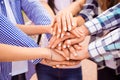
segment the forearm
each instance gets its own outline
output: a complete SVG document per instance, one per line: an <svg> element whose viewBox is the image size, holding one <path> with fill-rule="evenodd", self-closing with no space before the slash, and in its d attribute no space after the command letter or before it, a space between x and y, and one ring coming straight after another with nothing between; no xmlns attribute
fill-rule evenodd
<svg viewBox="0 0 120 80"><path fill-rule="evenodd" d="M53 18L55 16L54 12L52 10L49 6L47 2L44 0L40 0L40 1L43 5L48 11L51 15Z"/></svg>
<svg viewBox="0 0 120 80"><path fill-rule="evenodd" d="M32 48L20 47L3 44L0 44L0 52L1 50L0 57L0 61L4 61L2 62L7 61L12 61L27 60L39 58L45 58L51 55L47 54L46 50L47 51L45 48Z"/></svg>
<svg viewBox="0 0 120 80"><path fill-rule="evenodd" d="M87 1L85 0L78 0L74 2L66 8L67 10L68 11L72 13L74 15L76 15L81 9L82 11L82 8L83 4Z"/></svg>
<svg viewBox="0 0 120 80"><path fill-rule="evenodd" d="M93 58L100 56L108 55L110 54L113 55L111 53L107 54L106 53L110 52L106 50L105 47L117 41L120 41L120 37L119 39L120 35L119 36L120 32L120 29L119 28L111 32L107 35L97 40L92 42L89 44L89 48L88 49L91 56ZM116 50L117 50L117 49L116 48ZM118 51L119 51L119 50L118 49Z"/></svg>
<svg viewBox="0 0 120 80"><path fill-rule="evenodd" d="M80 11L79 15L81 15L85 20L86 21L90 20L96 17L97 15L98 17L98 6L99 8L97 0L86 0L86 2L83 6L82 10Z"/></svg>
<svg viewBox="0 0 120 80"><path fill-rule="evenodd" d="M39 0L33 0L31 1L27 0L23 0L21 4L22 6L23 11L24 11L29 18L34 24L38 24L43 25L50 24L51 23L51 19L52 19L48 12L40 2Z"/></svg>
<svg viewBox="0 0 120 80"><path fill-rule="evenodd" d="M48 26L36 25L26 25L16 24L17 28L18 27L24 32L29 35L34 35L46 33L51 33L51 29L49 25Z"/></svg>
<svg viewBox="0 0 120 80"><path fill-rule="evenodd" d="M85 25L89 30L91 34L92 35L100 33L104 31L105 30L111 30L116 28L120 26L119 24L120 20L119 17L120 19L120 12L119 11L120 3L115 6L107 10L97 17L85 23Z"/></svg>

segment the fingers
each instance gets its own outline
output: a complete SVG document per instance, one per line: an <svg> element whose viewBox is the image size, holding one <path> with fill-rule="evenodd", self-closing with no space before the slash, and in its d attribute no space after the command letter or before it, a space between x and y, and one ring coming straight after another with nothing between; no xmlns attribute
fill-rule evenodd
<svg viewBox="0 0 120 80"><path fill-rule="evenodd" d="M82 42L84 39L85 38L77 38L73 39L70 39L65 41L63 45L66 45L68 47L75 44Z"/></svg>
<svg viewBox="0 0 120 80"><path fill-rule="evenodd" d="M64 64L60 64L56 65L56 68L73 68L73 67L77 68L79 63L81 62L79 61L75 61L69 60L71 61L66 61L62 63Z"/></svg>
<svg viewBox="0 0 120 80"><path fill-rule="evenodd" d="M56 36L52 36L49 42L49 43L48 47L51 48L52 48L52 46L54 42L57 38Z"/></svg>
<svg viewBox="0 0 120 80"><path fill-rule="evenodd" d="M56 17L56 21L58 25L57 28L57 38L59 38L62 31L62 24L61 15L57 15Z"/></svg>
<svg viewBox="0 0 120 80"><path fill-rule="evenodd" d="M79 45L74 45L72 46L76 49L74 50L81 50L82 49L81 45L77 44Z"/></svg>
<svg viewBox="0 0 120 80"><path fill-rule="evenodd" d="M67 48L66 49L62 49L64 53L64 58L65 56L66 60L69 60L70 54L70 53Z"/></svg>
<svg viewBox="0 0 120 80"><path fill-rule="evenodd" d="M58 38L54 36L53 39L50 40L50 44L49 45L53 48L54 48L61 42L62 42L67 39L75 37L72 35L69 36L65 36L62 38ZM54 41L53 42L53 40L54 40Z"/></svg>
<svg viewBox="0 0 120 80"><path fill-rule="evenodd" d="M72 29L74 29L78 26L76 17L75 16L72 20L72 27L73 25Z"/></svg>
<svg viewBox="0 0 120 80"><path fill-rule="evenodd" d="M67 19L67 22L68 28L67 28L69 32L72 28L72 20L73 18L72 13L67 13L67 17L66 15Z"/></svg>
<svg viewBox="0 0 120 80"><path fill-rule="evenodd" d="M53 60L53 61L64 61L65 60L65 57L61 56L64 54L62 51L59 51L60 50L54 49L54 50L51 50L51 60ZM61 55L62 54L62 55Z"/></svg>
<svg viewBox="0 0 120 80"><path fill-rule="evenodd" d="M70 53L74 55L75 56L77 56L76 51L74 48L75 47L70 46L72 47L69 47L69 49Z"/></svg>
<svg viewBox="0 0 120 80"><path fill-rule="evenodd" d="M63 52L59 50L55 49L54 49L57 53L61 55L66 59L67 59L66 54Z"/></svg>

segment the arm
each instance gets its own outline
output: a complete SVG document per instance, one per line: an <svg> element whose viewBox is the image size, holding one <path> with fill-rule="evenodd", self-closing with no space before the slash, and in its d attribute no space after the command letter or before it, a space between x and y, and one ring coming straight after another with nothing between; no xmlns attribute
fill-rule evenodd
<svg viewBox="0 0 120 80"><path fill-rule="evenodd" d="M75 28L75 30L71 31L72 33L79 37L81 34L80 32L83 32L84 35L92 35L96 34L101 33L105 30L111 30L116 28L120 26L119 21L120 23L120 18L119 20L120 16L120 10L119 12L120 8L119 10L120 4L120 3L115 6L109 9L97 17L89 21L88 21L83 25L79 27Z"/></svg>
<svg viewBox="0 0 120 80"><path fill-rule="evenodd" d="M30 21L31 19L34 24L46 25L47 23L47 25L51 23L51 17L48 12L49 11L45 10L44 6L41 4L39 0L24 0L20 1L23 2L21 4L23 9L28 17L29 17Z"/></svg>
<svg viewBox="0 0 120 80"><path fill-rule="evenodd" d="M73 18L73 16L77 15L78 12L82 9L82 5L84 4L86 0L78 0L74 2L69 5L69 6L58 12L54 20L55 23L56 21L58 25L57 29L53 31L56 35L57 34L58 37L62 36L60 37L64 36L64 35L67 30L69 31L73 28L71 27L74 26L76 27L76 25L72 24ZM53 29L55 29L55 26L53 26Z"/></svg>
<svg viewBox="0 0 120 80"><path fill-rule="evenodd" d="M120 19L120 3L115 6L107 10L103 13L97 17L92 20L89 21L85 23L85 25L88 29L89 30L91 35L99 33L104 31L105 30L113 29L120 26L119 24L120 20L119 17Z"/></svg>
<svg viewBox="0 0 120 80"><path fill-rule="evenodd" d="M82 60L86 58L91 58L95 60L97 62L99 62L105 59L106 60L113 58L114 53L110 53L110 52L108 49L107 51L105 47L107 47L112 44L118 41L120 41L120 34L119 36L120 32L120 28L117 29L111 32L105 36L99 39L97 39L97 40L90 43L89 42L89 38L88 40L86 36L85 40L81 43L80 42L81 48L80 50L76 50L77 56L75 56L72 54L71 53L71 57L69 58L77 60ZM114 49L116 50L112 50L115 51L119 51L119 49ZM74 52L70 52L72 53Z"/></svg>
<svg viewBox="0 0 120 80"><path fill-rule="evenodd" d="M79 15L81 15L85 20L86 21L90 20L97 16L98 14L98 4L97 0L86 0L86 2L83 6L83 9L80 11Z"/></svg>
<svg viewBox="0 0 120 80"><path fill-rule="evenodd" d="M73 16L77 14L81 9L82 11L82 8L84 4L86 1L87 0L76 0L76 1L71 3L69 6L62 10L61 11L65 12L63 11L71 12Z"/></svg>
<svg viewBox="0 0 120 80"><path fill-rule="evenodd" d="M4 44L0 44L0 52L1 50L0 57L0 61L4 61L2 62L7 61L12 61L27 60L39 58L43 58L50 59L54 60L61 61L65 60L64 57L63 57L59 55L53 51L49 49L45 48L38 48L40 47L33 48L21 47L9 45Z"/></svg>
<svg viewBox="0 0 120 80"><path fill-rule="evenodd" d="M117 29L111 32L107 35L102 38L99 39L95 41L90 43L88 49L91 56L91 58L95 58L96 60L96 57L101 56L101 57L106 54L106 55L110 55L105 53L110 52L108 50L104 50L107 48L104 48L111 44L117 41L120 41L120 34L119 36L120 32L120 28ZM119 49L115 49L118 50L119 52Z"/></svg>
<svg viewBox="0 0 120 80"><path fill-rule="evenodd" d="M105 50L109 51L116 50L120 50L120 41L116 42L113 42L115 43L109 44L109 45L104 47L105 49Z"/></svg>
<svg viewBox="0 0 120 80"><path fill-rule="evenodd" d="M40 25L26 25L16 24L17 28L18 27L24 32L29 35L33 35L45 33L51 33L51 29L50 25L46 26L48 25L44 26Z"/></svg>
<svg viewBox="0 0 120 80"><path fill-rule="evenodd" d="M43 4L43 5L48 11L52 16L53 18L55 16L54 12L52 10L49 6L47 2L44 0L40 0L41 4Z"/></svg>

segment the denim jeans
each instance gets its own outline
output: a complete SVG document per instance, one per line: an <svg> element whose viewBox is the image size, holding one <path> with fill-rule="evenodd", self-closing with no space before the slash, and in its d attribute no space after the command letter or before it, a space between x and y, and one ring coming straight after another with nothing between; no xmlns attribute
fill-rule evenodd
<svg viewBox="0 0 120 80"><path fill-rule="evenodd" d="M52 68L52 67L41 64L37 64L36 67L36 69L38 80L82 80L81 68L69 69L64 69Z"/></svg>

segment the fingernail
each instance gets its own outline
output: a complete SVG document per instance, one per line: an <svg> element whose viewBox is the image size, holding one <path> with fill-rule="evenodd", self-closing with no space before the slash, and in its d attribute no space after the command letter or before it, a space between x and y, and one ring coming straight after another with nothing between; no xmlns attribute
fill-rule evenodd
<svg viewBox="0 0 120 80"><path fill-rule="evenodd" d="M64 36L63 32L61 35L61 38L65 37Z"/></svg>
<svg viewBox="0 0 120 80"><path fill-rule="evenodd" d="M59 67L61 65L56 65L56 67Z"/></svg>
<svg viewBox="0 0 120 80"><path fill-rule="evenodd" d="M66 48L66 45L63 45L63 48Z"/></svg>
<svg viewBox="0 0 120 80"><path fill-rule="evenodd" d="M69 57L66 57L66 60L69 60Z"/></svg>
<svg viewBox="0 0 120 80"><path fill-rule="evenodd" d="M51 67L55 68L57 67L53 66Z"/></svg>
<svg viewBox="0 0 120 80"><path fill-rule="evenodd" d="M58 44L59 48L62 44L60 43Z"/></svg>
<svg viewBox="0 0 120 80"><path fill-rule="evenodd" d="M54 47L55 46L50 47L53 49Z"/></svg>
<svg viewBox="0 0 120 80"><path fill-rule="evenodd" d="M78 54L74 52L74 56L77 56Z"/></svg>
<svg viewBox="0 0 120 80"><path fill-rule="evenodd" d="M58 39L60 35L58 33L57 37Z"/></svg>
<svg viewBox="0 0 120 80"><path fill-rule="evenodd" d="M72 25L76 27L75 23L73 22L72 21Z"/></svg>
<svg viewBox="0 0 120 80"><path fill-rule="evenodd" d="M61 30L59 28L58 32L61 33Z"/></svg>
<svg viewBox="0 0 120 80"><path fill-rule="evenodd" d="M70 46L71 45L67 45L68 49Z"/></svg>
<svg viewBox="0 0 120 80"><path fill-rule="evenodd" d="M72 30L71 29L71 25L68 26L68 31Z"/></svg>
<svg viewBox="0 0 120 80"><path fill-rule="evenodd" d="M65 33L67 30L66 26L64 29Z"/></svg>

